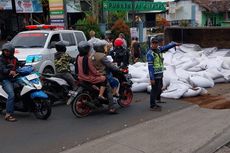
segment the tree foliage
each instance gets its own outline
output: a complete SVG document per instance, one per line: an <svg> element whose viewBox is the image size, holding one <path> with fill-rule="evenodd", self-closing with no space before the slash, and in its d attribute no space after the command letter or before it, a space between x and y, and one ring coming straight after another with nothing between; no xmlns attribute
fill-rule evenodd
<svg viewBox="0 0 230 153"><path fill-rule="evenodd" d="M124 34L126 38L128 44L130 41L130 29L128 25L121 19L118 19L114 24L111 29L112 36L113 38L117 38L119 34L120 33L124 33Z"/></svg>
<svg viewBox="0 0 230 153"><path fill-rule="evenodd" d="M96 34L96 37L100 37L101 35L100 28L99 30L99 25L98 25L96 17L92 15L89 13L87 14L86 12L86 17L84 19L80 20L79 19L76 25L76 29L79 30L83 31L85 34L88 40L89 38L90 40L89 32L92 30L94 30Z"/></svg>

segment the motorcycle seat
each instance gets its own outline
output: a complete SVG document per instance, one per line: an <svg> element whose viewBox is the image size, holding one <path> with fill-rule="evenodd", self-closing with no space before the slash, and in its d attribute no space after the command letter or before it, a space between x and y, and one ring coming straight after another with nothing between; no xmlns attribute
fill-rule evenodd
<svg viewBox="0 0 230 153"><path fill-rule="evenodd" d="M55 74L45 73L40 74L45 77L55 77L56 75Z"/></svg>
<svg viewBox="0 0 230 153"><path fill-rule="evenodd" d="M97 85L90 83L92 82L84 81L79 81L79 85L85 88L89 88L98 90L98 89Z"/></svg>

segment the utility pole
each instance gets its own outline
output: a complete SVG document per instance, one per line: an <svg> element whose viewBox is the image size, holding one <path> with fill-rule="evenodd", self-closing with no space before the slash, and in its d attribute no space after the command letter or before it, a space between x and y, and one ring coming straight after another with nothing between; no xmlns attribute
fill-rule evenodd
<svg viewBox="0 0 230 153"><path fill-rule="evenodd" d="M135 0L132 0L132 27L135 27Z"/></svg>

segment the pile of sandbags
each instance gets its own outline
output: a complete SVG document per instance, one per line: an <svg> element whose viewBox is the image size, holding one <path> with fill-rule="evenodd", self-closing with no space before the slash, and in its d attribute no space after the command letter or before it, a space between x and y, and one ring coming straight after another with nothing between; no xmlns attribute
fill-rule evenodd
<svg viewBox="0 0 230 153"><path fill-rule="evenodd" d="M166 68L164 72L163 83L163 89L162 97L179 99L177 98L195 96L207 93L207 90L204 88L209 88L213 87L215 83L230 82L230 49L223 49L219 50L215 47L202 49L199 45L193 44L183 44L175 49L171 49L164 54L164 64ZM151 91L151 87L149 79L148 64L139 62L129 66L129 73L131 74L133 83L132 89L134 93L135 92Z"/></svg>

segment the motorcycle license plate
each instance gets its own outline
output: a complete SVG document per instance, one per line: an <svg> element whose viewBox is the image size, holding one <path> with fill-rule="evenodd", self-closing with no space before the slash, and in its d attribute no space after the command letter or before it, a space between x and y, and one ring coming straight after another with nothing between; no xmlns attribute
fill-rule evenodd
<svg viewBox="0 0 230 153"><path fill-rule="evenodd" d="M33 80L38 78L38 75L36 74L29 74L31 75L27 75L26 78L29 80Z"/></svg>

